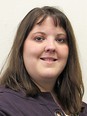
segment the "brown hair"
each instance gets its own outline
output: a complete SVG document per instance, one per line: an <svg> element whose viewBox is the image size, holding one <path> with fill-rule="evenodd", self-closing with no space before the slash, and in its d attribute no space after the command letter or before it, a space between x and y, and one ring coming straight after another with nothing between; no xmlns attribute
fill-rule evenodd
<svg viewBox="0 0 87 116"><path fill-rule="evenodd" d="M74 114L80 111L81 109L82 102L82 98L84 91L83 83L82 80L82 76L79 62L76 45L76 41L71 24L67 17L66 17L64 13L57 9L53 7L45 6L46 7L39 8L35 8L30 11L24 18L21 22L17 31L15 39L11 50L8 57L8 63L6 68L2 75L1 82L0 80L1 85L5 85L5 86L10 88L14 90L18 90L22 88L24 89L27 95L31 95L32 96L36 95L36 94L41 91L38 88L32 81L29 77L30 77L24 65L23 58L23 47L25 40L30 32L34 26L38 21L41 17L41 19L39 23L43 22L48 16L52 17L54 21L55 26L59 25L63 27L67 34L69 50L69 55L68 60L66 66L63 71L58 78L58 79L56 82L54 89L60 102L62 107L63 107L64 111L67 111L73 114Z"/></svg>

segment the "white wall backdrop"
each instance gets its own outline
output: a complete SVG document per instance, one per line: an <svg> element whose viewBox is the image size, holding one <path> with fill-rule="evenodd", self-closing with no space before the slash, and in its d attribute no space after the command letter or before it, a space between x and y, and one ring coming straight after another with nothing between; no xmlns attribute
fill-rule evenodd
<svg viewBox="0 0 87 116"><path fill-rule="evenodd" d="M6 57L10 50L18 25L22 19L28 12L30 10L35 7L42 6L46 5L55 6L59 7L67 16L70 20L74 29L75 34L77 39L79 55L80 59L80 61L82 69L83 79L85 88L85 92L83 100L87 103L87 69L87 0L0 0L0 70L4 62Z"/></svg>

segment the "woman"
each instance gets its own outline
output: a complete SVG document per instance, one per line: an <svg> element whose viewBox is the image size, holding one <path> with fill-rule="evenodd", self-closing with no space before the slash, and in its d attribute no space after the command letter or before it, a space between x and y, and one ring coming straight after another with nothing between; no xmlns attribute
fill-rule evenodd
<svg viewBox="0 0 87 116"><path fill-rule="evenodd" d="M7 60L8 61L6 65L5 70L3 69L1 73L1 77L0 84L1 82L0 95L0 116L55 116L67 116L65 115L74 116L78 115L82 116L86 116L87 112L87 105L81 101L84 93L84 89L82 79L81 71L77 52L76 44L76 40L73 31L72 27L67 17L59 10L55 8L47 6L44 6L46 7L32 9L24 18L21 22L17 31L17 33L11 50Z"/></svg>

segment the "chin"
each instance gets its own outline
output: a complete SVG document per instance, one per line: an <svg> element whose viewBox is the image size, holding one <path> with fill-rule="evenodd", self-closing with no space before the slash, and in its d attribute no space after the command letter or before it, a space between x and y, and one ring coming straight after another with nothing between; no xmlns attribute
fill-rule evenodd
<svg viewBox="0 0 87 116"><path fill-rule="evenodd" d="M43 78L54 79L56 79L58 76L58 74L55 74L50 73L46 74L43 74Z"/></svg>

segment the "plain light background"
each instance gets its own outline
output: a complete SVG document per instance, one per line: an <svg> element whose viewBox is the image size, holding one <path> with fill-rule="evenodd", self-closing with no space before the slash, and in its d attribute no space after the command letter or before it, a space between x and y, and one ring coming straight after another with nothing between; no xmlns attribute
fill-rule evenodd
<svg viewBox="0 0 87 116"><path fill-rule="evenodd" d="M87 0L0 0L0 70L2 66L3 65L8 54L12 45L16 31L20 22L23 18L32 8L36 7L40 7L46 5L46 6L50 5L51 6L55 6L61 9L67 16L71 22L77 40L77 44L80 61L81 67L82 68L83 80L85 88L85 93L83 98L83 102L84 100L87 104L87 78L86 80L87 76Z"/></svg>

